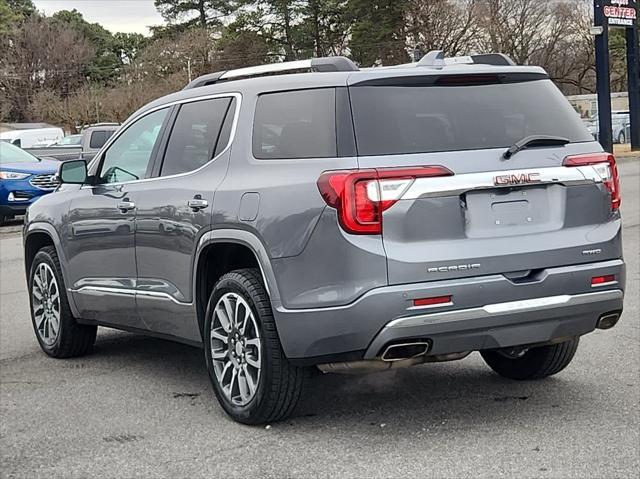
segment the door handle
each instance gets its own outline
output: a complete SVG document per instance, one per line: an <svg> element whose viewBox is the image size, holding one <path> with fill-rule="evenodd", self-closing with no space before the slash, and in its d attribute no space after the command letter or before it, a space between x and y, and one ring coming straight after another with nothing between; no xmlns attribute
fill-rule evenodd
<svg viewBox="0 0 640 479"><path fill-rule="evenodd" d="M128 201L122 201L117 204L117 208L123 213L125 213L135 208L135 203Z"/></svg>
<svg viewBox="0 0 640 479"><path fill-rule="evenodd" d="M187 203L190 208L195 212L204 209L208 207L208 201L204 199L196 198L193 199L188 201Z"/></svg>

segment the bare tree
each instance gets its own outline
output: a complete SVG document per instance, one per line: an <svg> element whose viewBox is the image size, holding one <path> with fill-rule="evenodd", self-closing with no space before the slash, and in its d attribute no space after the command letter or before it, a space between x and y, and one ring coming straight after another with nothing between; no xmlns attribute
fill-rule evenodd
<svg viewBox="0 0 640 479"><path fill-rule="evenodd" d="M0 63L3 67L0 77L0 89L4 90L11 105L11 116L17 120L28 120L29 104L34 95L41 90L49 89L62 96L67 95L84 81L83 69L94 55L94 51L85 38L69 28L51 19L35 16L30 17L18 28L0 38Z"/></svg>
<svg viewBox="0 0 640 479"><path fill-rule="evenodd" d="M558 2L551 0L479 0L478 21L482 31L477 43L480 50L505 53L512 57L518 64L528 64L532 58L548 41L554 20L554 6Z"/></svg>
<svg viewBox="0 0 640 479"><path fill-rule="evenodd" d="M407 31L410 46L424 53L433 50L443 50L448 56L455 56L472 50L480 29L478 22L479 4L477 0L433 0L426 2L422 0L409 0L406 11Z"/></svg>

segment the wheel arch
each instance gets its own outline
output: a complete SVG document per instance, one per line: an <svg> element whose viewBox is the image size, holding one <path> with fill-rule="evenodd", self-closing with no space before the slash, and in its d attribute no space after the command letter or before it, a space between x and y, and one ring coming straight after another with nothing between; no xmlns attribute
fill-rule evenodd
<svg viewBox="0 0 640 479"><path fill-rule="evenodd" d="M268 253L260 239L252 233L244 230L226 229L217 229L208 232L203 235L198 243L197 250L194 262L193 297L197 314L199 330L203 331L206 307L210 292L218 278L224 274L235 269L250 267L257 267L260 271L264 284L273 305L279 304L280 296Z"/></svg>
<svg viewBox="0 0 640 479"><path fill-rule="evenodd" d="M46 246L53 246L57 253L65 282L67 281L66 264L66 256L61 246L61 242L57 231L54 226L49 223L41 222L36 222L28 225L25 230L23 243L24 249L24 256L25 276L28 283L30 272L35 256L39 250ZM78 312L72 296L67 288L66 293L70 308L75 317L78 317Z"/></svg>
<svg viewBox="0 0 640 479"><path fill-rule="evenodd" d="M28 226L24 236L24 256L25 272L28 279L33 260L39 250L46 246L54 246L59 257L61 257L60 244L58 235L54 227L47 223L33 223Z"/></svg>

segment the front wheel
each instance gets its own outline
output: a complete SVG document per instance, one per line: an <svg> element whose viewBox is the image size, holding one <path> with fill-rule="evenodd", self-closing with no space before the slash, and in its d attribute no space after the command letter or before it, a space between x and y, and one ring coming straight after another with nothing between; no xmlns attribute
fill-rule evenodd
<svg viewBox="0 0 640 479"><path fill-rule="evenodd" d="M261 424L285 419L292 413L302 394L308 374L307 369L295 367L288 362L281 347L268 297L258 270L254 269L239 269L224 275L216 284L211 294L207 309L204 334L206 364L215 393L225 412L236 421L246 424Z"/></svg>
<svg viewBox="0 0 640 479"><path fill-rule="evenodd" d="M531 348L523 352L512 353L501 350L489 350L480 352L482 357L493 371L504 377L517 380L541 379L558 373L568 366L573 358L579 343L579 337L556 344Z"/></svg>
<svg viewBox="0 0 640 479"><path fill-rule="evenodd" d="M56 250L52 245L43 248L35 255L31 268L29 279L29 287L32 321L35 333L42 350L51 357L64 358L80 356L89 352L92 348L96 339L97 327L92 325L83 325L78 323L72 315L68 302L63 278Z"/></svg>

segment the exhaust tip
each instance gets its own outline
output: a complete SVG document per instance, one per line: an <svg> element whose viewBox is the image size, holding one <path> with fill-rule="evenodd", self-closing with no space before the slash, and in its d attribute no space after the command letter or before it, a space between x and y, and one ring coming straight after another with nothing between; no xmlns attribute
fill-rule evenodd
<svg viewBox="0 0 640 479"><path fill-rule="evenodd" d="M596 328L604 330L609 329L614 327L617 323L621 315L621 312L609 312L611 313L606 313L600 316L597 323Z"/></svg>
<svg viewBox="0 0 640 479"><path fill-rule="evenodd" d="M427 341L417 341L413 342L401 343L388 345L381 356L381 359L386 362L400 361L425 355L428 351L430 347L430 343Z"/></svg>

